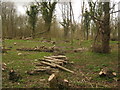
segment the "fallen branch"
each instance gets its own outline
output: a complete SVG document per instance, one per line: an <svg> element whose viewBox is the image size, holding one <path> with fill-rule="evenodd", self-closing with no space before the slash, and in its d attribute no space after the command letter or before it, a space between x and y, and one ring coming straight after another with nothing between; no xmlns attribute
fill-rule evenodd
<svg viewBox="0 0 120 90"><path fill-rule="evenodd" d="M48 80L49 82L55 78L55 74L53 74L49 76Z"/></svg>
<svg viewBox="0 0 120 90"><path fill-rule="evenodd" d="M55 66L61 69L69 72L74 74L74 71L72 71L66 68L59 65L57 65Z"/></svg>
<svg viewBox="0 0 120 90"><path fill-rule="evenodd" d="M67 57L62 55L57 55L59 56L51 56L52 58L59 59L67 60Z"/></svg>
<svg viewBox="0 0 120 90"><path fill-rule="evenodd" d="M66 71L72 73L73 73L75 72L68 69L57 64L45 62L43 61L41 61L41 63L52 67L56 68L56 67Z"/></svg>
<svg viewBox="0 0 120 90"><path fill-rule="evenodd" d="M120 12L120 10L116 11L109 13L111 14L115 13Z"/></svg>

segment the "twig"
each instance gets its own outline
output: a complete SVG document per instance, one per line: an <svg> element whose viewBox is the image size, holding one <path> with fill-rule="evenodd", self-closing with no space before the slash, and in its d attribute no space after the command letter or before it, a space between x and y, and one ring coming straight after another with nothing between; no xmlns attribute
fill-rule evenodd
<svg viewBox="0 0 120 90"><path fill-rule="evenodd" d="M111 14L115 13L120 12L120 10L116 11L109 13Z"/></svg>
<svg viewBox="0 0 120 90"><path fill-rule="evenodd" d="M80 72L84 78L88 80L90 85L91 85L92 88L94 88L88 77L87 78L81 70L80 71Z"/></svg>

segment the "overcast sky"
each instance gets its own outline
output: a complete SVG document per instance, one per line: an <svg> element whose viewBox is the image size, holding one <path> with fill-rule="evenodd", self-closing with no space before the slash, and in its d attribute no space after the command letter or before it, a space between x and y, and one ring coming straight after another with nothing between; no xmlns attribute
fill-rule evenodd
<svg viewBox="0 0 120 90"><path fill-rule="evenodd" d="M73 7L73 11L75 16L74 16L76 20L80 17L81 7L81 0L77 0L74 2L72 2ZM24 15L26 12L26 7L28 4L28 2L15 2L15 3L17 7L17 11L19 15ZM60 19L61 15L61 12L58 4L56 7L56 13L58 18Z"/></svg>

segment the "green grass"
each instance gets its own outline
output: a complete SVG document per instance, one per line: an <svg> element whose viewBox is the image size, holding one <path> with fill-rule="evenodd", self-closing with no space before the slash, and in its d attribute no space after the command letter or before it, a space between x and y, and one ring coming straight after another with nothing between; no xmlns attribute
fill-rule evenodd
<svg viewBox="0 0 120 90"><path fill-rule="evenodd" d="M63 50L68 51L64 54L68 57L69 61L73 61L75 63L72 65L66 65L67 68L76 72L76 74L74 75L70 73L64 71L60 71L60 76L64 79L68 79L71 84L81 87L86 87L90 85L88 85L88 81L86 82L82 82L81 80L85 78L80 74L81 70L85 75L86 77L91 78L91 83L100 83L99 87L106 87L104 84L105 82L108 88L109 87L113 88L118 84L113 79L111 84L111 80L107 79L103 79L99 77L98 78L98 74L102 68L106 67L116 72L117 72L118 54L117 50L118 50L116 41L111 41L110 43L112 51L108 54L96 53L90 51L78 52L79 53L72 52L68 52L71 51L75 48L77 48L84 47L89 49L92 44L92 41L90 40L87 41L87 40L81 42L81 45L78 45L78 40L74 40L74 43L72 44L67 42L67 43L63 41L60 42L60 41L56 43L56 46L64 47ZM39 62L35 60L37 59L45 57L43 56L48 56L53 54L54 53L42 52L18 51L15 49L25 47L32 48L36 46L40 46L44 45L48 47L51 46L53 46L53 44L46 42L43 43L39 40L43 40L38 38L34 40L5 40L5 43L4 43L7 48L11 46L13 47L8 53L4 54L3 53L3 57L2 61L6 63L8 68L7 71L3 72L3 87L6 88L29 88L37 87L35 88L44 87L49 87L47 80L49 76L50 75L48 75L44 73L40 73L39 75L35 75L31 76L25 73L27 71L33 70L35 66L34 62ZM11 68L15 69L23 78L17 82L16 83L12 83L12 82L8 80L8 72ZM13 45L16 41L17 45ZM18 55L18 53L22 53L22 55ZM45 79L44 81L40 81L41 79ZM51 39L55 41L57 40L53 39Z"/></svg>

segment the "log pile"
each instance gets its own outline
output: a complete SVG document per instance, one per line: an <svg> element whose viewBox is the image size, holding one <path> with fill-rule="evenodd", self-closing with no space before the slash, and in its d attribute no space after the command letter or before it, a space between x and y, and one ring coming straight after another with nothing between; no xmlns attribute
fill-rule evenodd
<svg viewBox="0 0 120 90"><path fill-rule="evenodd" d="M37 46L33 48L23 48L17 49L15 50L24 51L34 51L45 52L49 52L60 51L59 48L54 46L50 47L43 46L39 47Z"/></svg>
<svg viewBox="0 0 120 90"><path fill-rule="evenodd" d="M72 71L64 67L63 66L68 63L69 63L67 57L62 55L57 55L59 56L47 56L49 57L45 56L44 57L43 59L37 59L41 62L37 63L36 62L36 67L33 71L29 72L27 72L28 74L33 75L34 74L38 74L40 72L44 72L48 74L53 74L51 73L59 72L59 69L62 70L72 73L74 73L74 71Z"/></svg>
<svg viewBox="0 0 120 90"><path fill-rule="evenodd" d="M5 48L1 47L0 47L0 53L8 53L6 52L12 50L10 49Z"/></svg>

